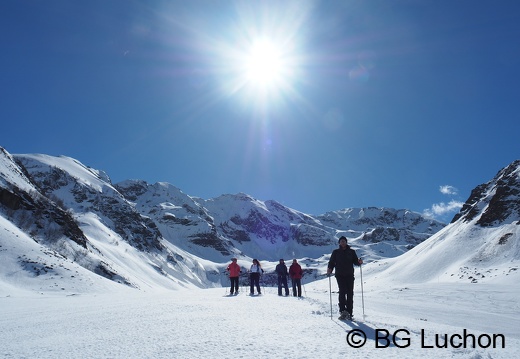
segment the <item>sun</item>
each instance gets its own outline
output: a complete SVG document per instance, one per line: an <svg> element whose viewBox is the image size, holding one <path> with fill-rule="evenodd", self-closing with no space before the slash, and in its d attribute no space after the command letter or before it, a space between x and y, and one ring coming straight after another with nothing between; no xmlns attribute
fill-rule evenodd
<svg viewBox="0 0 520 359"><path fill-rule="evenodd" d="M296 70L298 66L295 57L291 44L287 41L278 40L274 37L263 36L250 39L245 43L241 44L240 49L231 66L233 74L232 79L234 91L244 94L250 103L254 102L258 104L265 105L268 103L275 103L294 91L294 85L296 78Z"/></svg>
<svg viewBox="0 0 520 359"><path fill-rule="evenodd" d="M278 45L271 41L265 39L261 39L254 42L245 58L244 68L245 76L245 80L256 86L266 87L270 87L278 85L283 81L284 77L288 75L288 69L285 65L283 50Z"/></svg>
<svg viewBox="0 0 520 359"><path fill-rule="evenodd" d="M237 3L235 21L230 22L229 26L222 31L216 41L212 41L212 46L215 50L214 62L219 81L218 91L222 96L238 100L237 105L243 104L252 109L278 109L287 104L301 100L301 90L306 78L308 57L303 28L312 9L312 4L305 2L259 2L246 2Z"/></svg>

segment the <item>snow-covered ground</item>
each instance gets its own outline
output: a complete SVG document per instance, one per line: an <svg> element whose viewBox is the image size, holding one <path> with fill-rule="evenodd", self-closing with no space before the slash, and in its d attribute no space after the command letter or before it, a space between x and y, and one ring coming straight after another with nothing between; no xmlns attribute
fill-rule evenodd
<svg viewBox="0 0 520 359"><path fill-rule="evenodd" d="M520 358L520 307L518 286L486 284L439 283L389 287L383 282L367 274L364 278L364 319L359 279L356 284L355 312L358 322L348 323L337 320L336 293L332 293L333 315L331 320L330 311L329 280L325 279L304 286L304 299L278 296L276 288L265 287L263 295L250 297L243 289L238 296L229 297L225 288L142 291L124 288L102 292L38 294L13 289L2 288L0 302L0 353L6 358L246 358L254 357L273 358L416 358L424 355L434 358ZM364 334L368 338L361 348L352 348L363 339ZM453 339L444 349L445 335ZM335 279L331 278L333 292L337 290Z"/></svg>

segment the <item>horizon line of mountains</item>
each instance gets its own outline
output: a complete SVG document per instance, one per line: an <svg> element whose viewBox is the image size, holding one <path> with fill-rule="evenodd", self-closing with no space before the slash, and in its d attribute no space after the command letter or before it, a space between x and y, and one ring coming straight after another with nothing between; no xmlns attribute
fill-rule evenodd
<svg viewBox="0 0 520 359"><path fill-rule="evenodd" d="M286 207L273 200L261 201L243 193L233 195L227 194L207 200L187 195L173 185L163 182L151 184L141 180L127 180L113 185L106 173L86 166L73 158L62 156L57 157L40 154L24 155L12 155L0 146L0 213L39 244L77 263L94 273L123 284L137 287L123 265L111 259L109 253L103 249L105 244L116 246L120 244L139 252L149 263L139 265L151 266L160 275L175 281L189 281L185 276L204 261L217 264L226 263L232 256L245 259L260 257L267 261L276 261L280 258L302 258L311 271L337 243L337 238L344 234L367 260L395 257L406 252L444 228L446 224L405 209L379 208L347 208L314 216ZM494 179L475 188L462 208L452 221L470 221L480 215L477 224L482 227L498 225L513 218L519 219L520 199L518 173L520 161L515 161L496 175ZM218 266L209 266L192 281L204 286L218 281ZM489 196L491 186L494 192Z"/></svg>

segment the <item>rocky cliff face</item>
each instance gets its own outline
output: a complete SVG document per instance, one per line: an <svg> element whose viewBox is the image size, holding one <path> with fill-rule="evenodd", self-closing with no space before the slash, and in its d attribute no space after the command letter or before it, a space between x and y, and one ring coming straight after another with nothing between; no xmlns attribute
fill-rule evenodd
<svg viewBox="0 0 520 359"><path fill-rule="evenodd" d="M484 184L479 185L472 191L470 196L458 214L453 218L452 223L460 219L467 222L471 221L478 217L477 224L483 227L495 226L513 221L517 221L520 217L520 160L516 160L505 168L498 172L496 176L490 181Z"/></svg>
<svg viewBox="0 0 520 359"><path fill-rule="evenodd" d="M229 256L233 254L233 247L226 239L219 235L213 218L206 209L189 196L183 193L177 188L167 183L148 184L144 181L136 180L128 180L114 186L122 195L134 204L134 208L143 216L150 219L159 230L164 239L190 252L205 258L204 253L218 253L222 256Z"/></svg>
<svg viewBox="0 0 520 359"><path fill-rule="evenodd" d="M74 176L61 167L50 165L34 157L27 156L25 157L17 157L17 163L27 171L32 181L44 197L53 199L73 213L92 213L103 219L108 227L112 229L131 245L143 251L164 249L160 240L160 234L154 222L147 218L140 215L119 192L114 189L109 182L105 182L108 178L92 170L88 172L103 185L99 186L88 180L82 180Z"/></svg>
<svg viewBox="0 0 520 359"><path fill-rule="evenodd" d="M86 247L86 238L70 213L66 211L55 202L40 193L38 189L31 181L28 174L23 166L19 166L14 160L12 156L6 152L3 148L0 148L0 157L4 170L1 177L0 188L0 204L4 207L4 212L9 219L19 227L30 233L37 240L52 243L62 237L66 237L85 249Z"/></svg>

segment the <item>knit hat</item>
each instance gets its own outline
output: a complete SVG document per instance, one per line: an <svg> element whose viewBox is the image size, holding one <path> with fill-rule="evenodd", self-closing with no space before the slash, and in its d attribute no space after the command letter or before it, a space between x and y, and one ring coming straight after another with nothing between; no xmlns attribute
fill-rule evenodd
<svg viewBox="0 0 520 359"><path fill-rule="evenodd" d="M348 244L348 241L346 237L345 236L341 236L338 240L338 244L339 243L342 241L340 240L345 240Z"/></svg>

